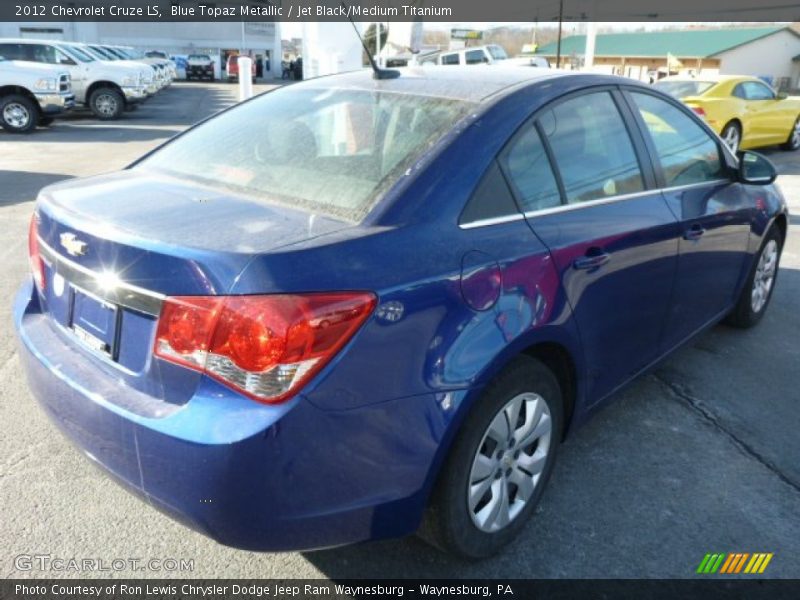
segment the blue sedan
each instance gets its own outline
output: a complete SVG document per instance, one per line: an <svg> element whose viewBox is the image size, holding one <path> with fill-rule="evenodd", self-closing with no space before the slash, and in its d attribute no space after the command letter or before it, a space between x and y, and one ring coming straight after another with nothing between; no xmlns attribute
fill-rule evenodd
<svg viewBox="0 0 800 600"><path fill-rule="evenodd" d="M18 294L13 315L31 388L42 408L87 457L153 506L224 544L252 550L310 549L406 535L416 531L441 549L470 558L496 553L525 527L544 491L561 441L620 388L699 333L722 320L746 328L762 319L773 290L787 229L787 210L769 160L749 151L736 158L703 122L673 98L624 78L523 69L432 68L403 70L395 79L376 79L367 71L311 80L254 98L187 130L123 171L49 186L39 194L28 243L32 274Z"/></svg>

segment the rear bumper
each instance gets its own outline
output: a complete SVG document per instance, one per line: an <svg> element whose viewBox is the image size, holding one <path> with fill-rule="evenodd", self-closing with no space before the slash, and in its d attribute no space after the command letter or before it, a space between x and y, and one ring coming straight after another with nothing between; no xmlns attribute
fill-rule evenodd
<svg viewBox="0 0 800 600"><path fill-rule="evenodd" d="M169 408L161 418L147 418L120 408L123 395L131 405L137 392L97 369L88 354L39 311L38 297L29 281L17 296L13 316L21 347L20 355L33 395L59 429L92 460L153 505L183 523L224 544L252 550L286 550L318 548L409 534L418 527L429 485L429 477L447 426L440 407L442 399L432 394L396 400L356 410L322 411L301 396L280 407L257 404L206 378L186 405Z"/></svg>

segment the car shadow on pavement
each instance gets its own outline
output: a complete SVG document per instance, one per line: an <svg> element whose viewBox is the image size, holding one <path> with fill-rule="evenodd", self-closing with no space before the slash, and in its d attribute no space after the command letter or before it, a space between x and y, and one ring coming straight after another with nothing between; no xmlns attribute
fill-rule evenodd
<svg viewBox="0 0 800 600"><path fill-rule="evenodd" d="M48 185L73 178L73 176L64 174L17 171L0 170L0 206L7 206L34 201L39 190Z"/></svg>

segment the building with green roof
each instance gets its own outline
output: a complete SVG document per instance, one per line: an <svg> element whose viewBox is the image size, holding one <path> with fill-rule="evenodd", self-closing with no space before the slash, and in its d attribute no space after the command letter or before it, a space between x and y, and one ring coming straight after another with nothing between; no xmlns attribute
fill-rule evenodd
<svg viewBox="0 0 800 600"><path fill-rule="evenodd" d="M697 29L600 34L596 35L594 61L595 70L615 73L639 79L646 79L654 72L666 73L669 58L669 72L692 71L696 73L735 74L758 76L793 87L797 86L800 69L800 62L792 60L800 53L800 35L794 29L784 26L766 27ZM582 64L586 43L586 35L574 35L561 39L561 68L577 68ZM546 57L555 65L557 41L539 47L536 53Z"/></svg>

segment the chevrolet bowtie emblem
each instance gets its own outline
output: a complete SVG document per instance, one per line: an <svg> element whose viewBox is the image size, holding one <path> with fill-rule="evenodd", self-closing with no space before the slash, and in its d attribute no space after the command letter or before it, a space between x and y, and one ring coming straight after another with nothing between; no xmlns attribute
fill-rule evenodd
<svg viewBox="0 0 800 600"><path fill-rule="evenodd" d="M60 235L60 241L61 245L67 252L69 254L73 256L81 256L85 254L88 248L88 244L80 240L72 233L64 233Z"/></svg>

